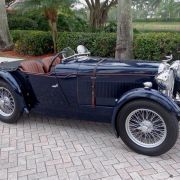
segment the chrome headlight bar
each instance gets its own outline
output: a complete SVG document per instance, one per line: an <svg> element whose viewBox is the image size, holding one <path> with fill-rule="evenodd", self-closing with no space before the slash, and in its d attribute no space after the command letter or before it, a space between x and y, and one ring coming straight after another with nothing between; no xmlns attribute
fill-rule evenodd
<svg viewBox="0 0 180 180"><path fill-rule="evenodd" d="M175 81L174 70L170 68L167 70L163 71L156 76L155 78L157 83L159 87L159 90L163 93L170 97L172 97L173 96L174 84Z"/></svg>
<svg viewBox="0 0 180 180"><path fill-rule="evenodd" d="M174 70L175 76L175 77L180 78L180 60L176 60L178 61L173 62L171 66L169 67Z"/></svg>
<svg viewBox="0 0 180 180"><path fill-rule="evenodd" d="M170 58L168 60L164 60L163 63L161 63L158 70L158 74L155 78L158 85L160 91L170 97L174 96L173 95L175 80L175 78L180 78L180 60L178 60L174 62L170 65L168 62L172 60L172 55L166 58Z"/></svg>

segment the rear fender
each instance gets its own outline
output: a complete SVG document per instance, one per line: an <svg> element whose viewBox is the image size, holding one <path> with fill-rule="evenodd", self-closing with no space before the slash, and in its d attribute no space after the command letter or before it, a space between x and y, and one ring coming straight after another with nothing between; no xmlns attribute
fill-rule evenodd
<svg viewBox="0 0 180 180"><path fill-rule="evenodd" d="M22 109L26 112L28 112L28 109L26 104L25 101L22 91L18 83L14 77L8 72L4 71L0 71L0 78L10 85L13 89L17 96L19 96L20 101L21 99L20 105L21 103Z"/></svg>
<svg viewBox="0 0 180 180"><path fill-rule="evenodd" d="M118 113L123 107L126 104L134 100L143 99L145 99L153 101L159 104L163 107L168 111L176 115L176 116L179 120L180 114L180 109L179 107L172 99L156 90L151 89L137 88L139 89L134 89L126 93L118 100L113 112L112 120L112 124L113 128L114 129L117 136L119 136L117 132L116 125L116 121Z"/></svg>
<svg viewBox="0 0 180 180"><path fill-rule="evenodd" d="M0 78L7 82L14 90L16 93L21 94L22 94L22 92L19 85L13 76L8 72L4 71L0 71Z"/></svg>

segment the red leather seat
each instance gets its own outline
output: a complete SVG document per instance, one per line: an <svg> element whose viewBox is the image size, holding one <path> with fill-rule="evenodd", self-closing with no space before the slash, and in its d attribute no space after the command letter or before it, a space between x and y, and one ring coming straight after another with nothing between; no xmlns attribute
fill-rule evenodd
<svg viewBox="0 0 180 180"><path fill-rule="evenodd" d="M48 73L50 71L50 67L53 59L52 55L51 57L49 57L42 59L43 66L45 73ZM61 60L58 56L54 61L52 65L53 66L54 66L61 63Z"/></svg>
<svg viewBox="0 0 180 180"><path fill-rule="evenodd" d="M25 61L21 63L20 68L21 70L26 72L33 73L45 73L44 68L43 70L43 66L40 62L34 61Z"/></svg>

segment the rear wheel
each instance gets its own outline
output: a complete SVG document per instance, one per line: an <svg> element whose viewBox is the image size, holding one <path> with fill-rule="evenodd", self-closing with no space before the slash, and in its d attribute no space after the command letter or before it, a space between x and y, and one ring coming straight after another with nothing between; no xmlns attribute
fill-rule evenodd
<svg viewBox="0 0 180 180"><path fill-rule="evenodd" d="M22 109L20 107L20 101L19 97L15 94L14 90L5 82L4 81L0 81L0 119L2 122L9 123L15 123L19 119L22 112Z"/></svg>
<svg viewBox="0 0 180 180"><path fill-rule="evenodd" d="M175 143L178 137L179 131L177 117L176 119L175 115L168 112L162 107L157 103L150 101L140 100L138 101L134 101L127 104L120 111L117 118L117 125L118 131L122 139L130 148L139 153L152 156L160 155L168 151Z"/></svg>

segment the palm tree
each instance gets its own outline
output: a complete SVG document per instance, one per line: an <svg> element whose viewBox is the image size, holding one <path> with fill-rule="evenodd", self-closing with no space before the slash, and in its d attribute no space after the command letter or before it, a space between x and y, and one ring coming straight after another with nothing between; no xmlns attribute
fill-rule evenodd
<svg viewBox="0 0 180 180"><path fill-rule="evenodd" d="M54 52L58 51L57 50L57 25L58 15L59 11L61 11L65 9L69 9L74 2L76 2L76 0L21 0L21 2L20 4L19 2L18 8L28 10L37 9L41 11L44 15L45 17L48 21L50 29L51 29L54 46ZM20 2L20 0L18 1Z"/></svg>
<svg viewBox="0 0 180 180"><path fill-rule="evenodd" d="M8 50L12 48L13 46L12 40L10 35L8 23L7 18L5 3L5 0L1 0L0 7L0 50Z"/></svg>
<svg viewBox="0 0 180 180"><path fill-rule="evenodd" d="M135 19L139 19L146 18L150 15L152 15L152 12L154 15L155 11L162 1L163 0L132 0L132 5L134 12Z"/></svg>
<svg viewBox="0 0 180 180"><path fill-rule="evenodd" d="M118 13L119 11L118 20L117 37L116 54L116 58L119 59L128 59L132 58L133 54L133 36L132 19L132 12L131 8L132 4L132 0L118 0Z"/></svg>
<svg viewBox="0 0 180 180"><path fill-rule="evenodd" d="M174 18L179 17L180 7L180 3L179 1L171 0L163 0L159 9L159 10L158 14L162 17L170 18Z"/></svg>

